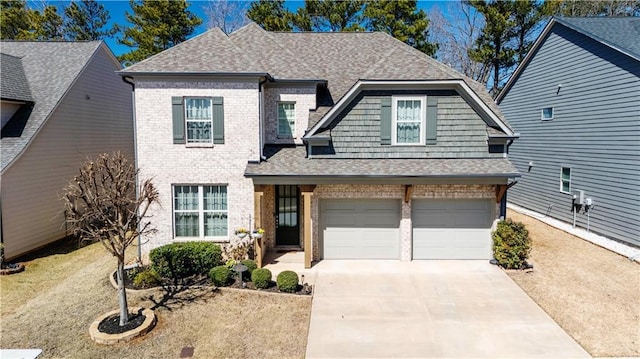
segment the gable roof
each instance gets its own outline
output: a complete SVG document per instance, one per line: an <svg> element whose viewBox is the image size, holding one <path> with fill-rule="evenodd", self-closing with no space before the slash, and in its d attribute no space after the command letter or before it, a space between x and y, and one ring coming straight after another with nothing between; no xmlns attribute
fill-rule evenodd
<svg viewBox="0 0 640 359"><path fill-rule="evenodd" d="M0 97L4 100L12 100L24 102L31 102L33 100L27 79L23 68L21 59L4 53L0 53L0 73L2 76L2 81L0 81Z"/></svg>
<svg viewBox="0 0 640 359"><path fill-rule="evenodd" d="M508 127L506 119L487 92L484 86L385 33L377 32L268 32L253 22L227 36L220 29L213 29L121 71L120 75L173 74L198 72L203 74L262 73L276 80L325 80L331 97L329 103L338 103L359 80L441 80L458 79L464 81L490 110ZM315 125L329 109L320 107L310 118L310 126Z"/></svg>
<svg viewBox="0 0 640 359"><path fill-rule="evenodd" d="M70 42L2 41L0 45L2 53L20 58L26 79L28 83L34 104L25 124L18 129L12 129L11 121L5 125L0 142L0 149L2 153L1 168L3 172L24 150L67 92L103 41ZM4 67L1 80L5 81Z"/></svg>
<svg viewBox="0 0 640 359"><path fill-rule="evenodd" d="M640 62L640 26L640 18L636 17L584 17L580 18L562 17L554 17L547 24L523 60L518 66L496 98L496 102L500 103L512 86L516 80L524 70L537 51L542 45L553 27L559 24L586 36L634 59Z"/></svg>

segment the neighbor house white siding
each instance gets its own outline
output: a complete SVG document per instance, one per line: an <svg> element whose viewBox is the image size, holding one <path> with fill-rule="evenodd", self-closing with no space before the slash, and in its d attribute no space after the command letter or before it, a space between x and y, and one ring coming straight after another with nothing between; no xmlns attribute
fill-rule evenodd
<svg viewBox="0 0 640 359"><path fill-rule="evenodd" d="M95 157L101 153L120 150L134 161L131 92L131 87L123 82L115 73L120 66L101 46L51 116L28 146L22 155L2 173L2 239L5 246L5 255L10 258L41 246L66 236L62 199L63 189L77 172L86 157Z"/></svg>
<svg viewBox="0 0 640 359"><path fill-rule="evenodd" d="M230 236L237 227L250 228L253 224L253 182L243 176L248 161L258 161L260 156L259 145L259 96L257 80L244 82L240 80L234 82L212 81L160 81L137 78L135 94L137 151L138 164L141 171L141 178L151 178L160 195L158 204L151 207L149 213L152 224L159 231L143 243L142 252L147 254L151 249L174 241L173 226L173 200L172 185L178 184L201 185L227 185L228 207L228 227ZM190 145L173 144L172 97L223 97L224 107L224 144L216 144L205 147L194 147Z"/></svg>

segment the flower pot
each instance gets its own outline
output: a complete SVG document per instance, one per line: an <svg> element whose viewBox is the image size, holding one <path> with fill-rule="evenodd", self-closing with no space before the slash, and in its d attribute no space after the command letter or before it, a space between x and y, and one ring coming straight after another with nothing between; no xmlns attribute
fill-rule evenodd
<svg viewBox="0 0 640 359"><path fill-rule="evenodd" d="M252 235L253 238L258 239L262 238L263 237L263 233L255 232L253 232Z"/></svg>
<svg viewBox="0 0 640 359"><path fill-rule="evenodd" d="M244 232L240 233L235 234L241 239L245 238L246 237L248 233Z"/></svg>

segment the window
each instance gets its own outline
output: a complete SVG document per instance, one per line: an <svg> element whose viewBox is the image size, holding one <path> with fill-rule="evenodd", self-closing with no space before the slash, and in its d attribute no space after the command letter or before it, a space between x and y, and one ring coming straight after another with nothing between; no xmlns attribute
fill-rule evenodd
<svg viewBox="0 0 640 359"><path fill-rule="evenodd" d="M278 137L292 137L295 132L295 103L287 103L283 102L278 104Z"/></svg>
<svg viewBox="0 0 640 359"><path fill-rule="evenodd" d="M187 143L203 144L211 144L213 138L212 133L213 119L212 117L211 98L185 98L185 114L187 134Z"/></svg>
<svg viewBox="0 0 640 359"><path fill-rule="evenodd" d="M174 229L176 238L185 237L201 238L206 237L227 237L228 233L228 221L227 186L174 185Z"/></svg>
<svg viewBox="0 0 640 359"><path fill-rule="evenodd" d="M393 100L392 118L394 123L392 127L393 133L392 137L395 144L424 144L426 102L424 97L394 97Z"/></svg>
<svg viewBox="0 0 640 359"><path fill-rule="evenodd" d="M562 167L561 169L560 190L561 192L566 193L570 193L571 189L571 168L566 167Z"/></svg>
<svg viewBox="0 0 640 359"><path fill-rule="evenodd" d="M548 121L553 120L554 110L554 108L552 107L546 107L541 110L541 120L544 121Z"/></svg>

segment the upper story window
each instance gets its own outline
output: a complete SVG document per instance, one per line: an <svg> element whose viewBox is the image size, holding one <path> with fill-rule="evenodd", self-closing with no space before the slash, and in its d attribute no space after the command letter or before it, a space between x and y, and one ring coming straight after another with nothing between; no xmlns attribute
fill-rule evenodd
<svg viewBox="0 0 640 359"><path fill-rule="evenodd" d="M278 105L278 137L292 137L295 132L295 103L289 102L279 102Z"/></svg>
<svg viewBox="0 0 640 359"><path fill-rule="evenodd" d="M173 185L174 199L174 236L177 238L199 238L224 237L225 240L228 235L228 215L227 186L221 185L210 186L206 185Z"/></svg>
<svg viewBox="0 0 640 359"><path fill-rule="evenodd" d="M185 98L185 114L187 139L187 143L206 144L211 144L213 139L212 132L213 122L211 100L210 98Z"/></svg>
<svg viewBox="0 0 640 359"><path fill-rule="evenodd" d="M541 120L544 121L548 121L553 120L554 116L554 108L552 107L546 107L541 110Z"/></svg>
<svg viewBox="0 0 640 359"><path fill-rule="evenodd" d="M404 145L405 144L424 144L426 111L426 97L406 97L393 97L392 108L392 119L393 123L392 127L394 144Z"/></svg>
<svg viewBox="0 0 640 359"><path fill-rule="evenodd" d="M571 189L571 168L567 167L561 167L560 189L561 192L566 193L570 193Z"/></svg>

